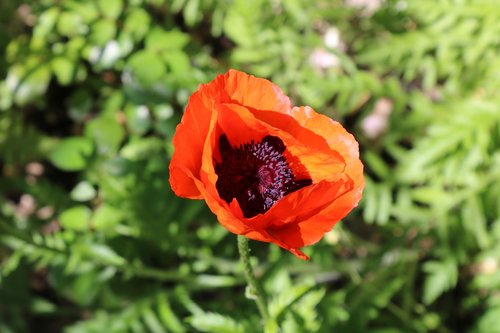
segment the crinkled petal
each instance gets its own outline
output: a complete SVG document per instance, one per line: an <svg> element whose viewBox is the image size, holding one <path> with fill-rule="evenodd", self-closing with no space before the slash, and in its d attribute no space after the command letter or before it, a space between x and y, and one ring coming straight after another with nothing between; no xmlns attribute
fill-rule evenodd
<svg viewBox="0 0 500 333"><path fill-rule="evenodd" d="M315 182L326 180L332 181L338 179L338 175L343 172L345 165L343 158L338 152L330 148L326 141L318 139L316 140L311 139L303 143L293 135L285 131L270 125L260 120L247 108L238 104L224 103L219 109L219 124L223 133L227 135L230 143L234 146L250 142L251 140L258 141L262 139L265 135L271 135L279 137L284 143L287 148L287 152L292 156L296 157L308 172L308 176ZM290 166L295 170L293 163ZM313 132L310 136L316 136ZM278 116L282 115L274 112Z"/></svg>
<svg viewBox="0 0 500 333"><path fill-rule="evenodd" d="M359 157L359 149L358 144L353 135L347 132L342 125L326 116L317 113L309 107L294 107L292 111L293 117L305 127L325 138L331 148L339 152L343 157L345 161L345 169L343 172L353 180L353 189L338 199L337 206L341 211L339 214L343 217L356 206L361 199L363 190L365 183L363 172L363 165Z"/></svg>
<svg viewBox="0 0 500 333"><path fill-rule="evenodd" d="M192 178L194 181L207 204L211 211L216 215L219 222L227 229L231 232L237 234L244 234L248 233L251 229L243 222L243 220L235 216L232 212L227 203L221 201L217 198L212 196L212 194L206 189L204 184L200 180Z"/></svg>
<svg viewBox="0 0 500 333"><path fill-rule="evenodd" d="M331 149L335 149L344 157L346 165L343 174L344 178L335 184L343 184L337 191L336 195L331 195L335 190L334 183L329 184L329 194L320 190L315 192L314 186L310 186L290 194L281 200L266 213L266 217L258 217L258 224L267 225L272 235L277 237L282 242L288 244L288 246L298 248L315 243L339 221L347 215L360 201L364 185L363 166L359 158L358 144L352 135L347 132L339 123L315 112L307 107L293 108L292 115L305 128L325 138ZM284 121L277 125L298 137L297 125L290 121ZM273 122L269 115L262 117L265 112L256 112L260 119L266 118L268 124ZM306 215L295 214L294 207L307 207L302 210ZM314 193L321 195L315 198ZM306 197L310 200L300 200ZM311 205L314 201L318 205ZM286 214L287 211L292 213Z"/></svg>
<svg viewBox="0 0 500 333"><path fill-rule="evenodd" d="M170 175L169 181L174 192L179 196L195 199L203 198L191 178L183 170L188 170L193 174L195 178L199 178L199 174L200 170L204 144L208 133L210 129L210 122L213 112L212 103L212 97L206 86L200 86L200 90L194 93L190 98L184 114L180 123L177 127L173 139L173 143L175 150L169 167Z"/></svg>
<svg viewBox="0 0 500 333"><path fill-rule="evenodd" d="M290 246L299 248L305 246L313 244L320 240L325 233L330 231L334 227L336 223L340 221L352 208L342 207L345 202L342 198L350 193L352 189L352 183L344 183L338 191L338 196L329 204L309 216L305 216L301 219L295 221L275 228L271 227L274 235L282 241Z"/></svg>
<svg viewBox="0 0 500 333"><path fill-rule="evenodd" d="M334 182L323 181L319 183L308 186L287 195L279 201L265 213L248 219L247 224L275 230L277 230L285 225L291 224L295 224L314 216L323 210L335 200L343 195L352 188L352 181L340 179Z"/></svg>
<svg viewBox="0 0 500 333"><path fill-rule="evenodd" d="M285 113L290 113L292 106L288 97L283 93L281 89L270 81L265 79L255 77L251 75L235 70L230 70L224 75L225 83L225 89L231 101L234 103L251 108L275 111Z"/></svg>

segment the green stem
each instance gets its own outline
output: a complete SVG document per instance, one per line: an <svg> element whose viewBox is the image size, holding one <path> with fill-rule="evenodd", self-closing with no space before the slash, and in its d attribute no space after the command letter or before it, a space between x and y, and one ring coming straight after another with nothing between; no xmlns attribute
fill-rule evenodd
<svg viewBox="0 0 500 333"><path fill-rule="evenodd" d="M243 265L244 272L248 285L249 291L251 295L255 296L255 300L261 316L265 323L269 320L269 315L267 309L267 302L263 291L254 274L250 261L249 248L248 244L248 240L245 236L238 235L238 248L240 256L241 261Z"/></svg>

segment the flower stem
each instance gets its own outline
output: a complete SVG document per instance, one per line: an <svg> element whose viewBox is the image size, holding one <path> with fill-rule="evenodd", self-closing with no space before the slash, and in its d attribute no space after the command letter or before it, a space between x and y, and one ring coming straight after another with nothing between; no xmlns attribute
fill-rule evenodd
<svg viewBox="0 0 500 333"><path fill-rule="evenodd" d="M267 303L265 295L253 272L253 270L250 261L249 248L248 244L248 240L245 236L238 235L238 248L240 256L240 259L243 265L244 272L248 285L248 290L250 294L255 297L256 303L263 321L267 323L269 319L269 316L267 308Z"/></svg>

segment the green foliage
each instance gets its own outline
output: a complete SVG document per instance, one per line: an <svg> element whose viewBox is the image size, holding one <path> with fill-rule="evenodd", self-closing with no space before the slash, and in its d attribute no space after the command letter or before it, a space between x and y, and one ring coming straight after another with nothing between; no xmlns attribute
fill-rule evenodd
<svg viewBox="0 0 500 333"><path fill-rule="evenodd" d="M198 86L231 67L274 80L297 105L305 104L343 123L359 140L367 183L362 204L313 247L304 249L313 260L303 263L273 245L251 243L259 277L268 295L270 317L282 332L457 332L498 333L500 273L500 41L500 11L496 0L385 1L376 9L353 7L352 1L262 0L109 0L103 1L45 0L41 1L11 1L2 6L0 40L0 154L0 332L258 332L261 322L254 303L244 297L245 283L237 256L235 237L220 226L203 202L178 199L168 187L168 163L173 151L171 140L188 98Z"/></svg>

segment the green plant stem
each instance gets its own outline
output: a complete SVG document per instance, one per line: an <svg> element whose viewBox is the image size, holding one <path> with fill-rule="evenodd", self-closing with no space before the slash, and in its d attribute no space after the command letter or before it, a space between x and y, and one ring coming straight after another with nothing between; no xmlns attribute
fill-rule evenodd
<svg viewBox="0 0 500 333"><path fill-rule="evenodd" d="M269 319L269 315L267 309L267 303L265 295L253 272L253 270L250 261L249 248L248 244L248 240L245 236L238 235L238 248L246 280L247 280L249 291L255 298L256 303L262 318L266 323Z"/></svg>

